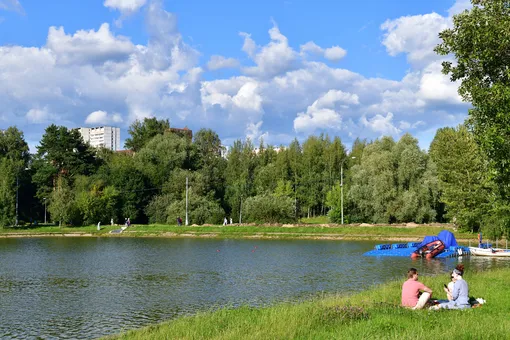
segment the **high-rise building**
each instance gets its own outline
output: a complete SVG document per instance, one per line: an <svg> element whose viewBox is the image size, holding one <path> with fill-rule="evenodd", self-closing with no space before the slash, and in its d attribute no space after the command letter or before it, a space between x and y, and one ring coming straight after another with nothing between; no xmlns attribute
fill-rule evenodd
<svg viewBox="0 0 510 340"><path fill-rule="evenodd" d="M86 128L79 128L80 133L85 142L87 142L92 146L97 148L102 147L115 151L120 150L120 128L103 126L102 127Z"/></svg>

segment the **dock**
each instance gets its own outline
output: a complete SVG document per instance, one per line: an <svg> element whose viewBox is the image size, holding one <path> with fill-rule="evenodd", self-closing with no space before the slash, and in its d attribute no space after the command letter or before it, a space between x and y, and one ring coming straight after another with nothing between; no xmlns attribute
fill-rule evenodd
<svg viewBox="0 0 510 340"><path fill-rule="evenodd" d="M364 253L364 256L387 256L406 257L410 257L413 252L417 250L417 246L420 245L420 242L410 242L408 243L386 244L380 244L375 246L374 249ZM469 256L470 252L469 247L461 246L450 246L434 258L445 258L465 256Z"/></svg>

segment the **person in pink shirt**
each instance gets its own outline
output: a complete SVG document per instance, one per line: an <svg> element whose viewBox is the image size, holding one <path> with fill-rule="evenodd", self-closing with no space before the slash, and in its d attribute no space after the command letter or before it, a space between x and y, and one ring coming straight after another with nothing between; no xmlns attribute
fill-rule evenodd
<svg viewBox="0 0 510 340"><path fill-rule="evenodd" d="M426 286L422 283L418 281L418 271L414 268L410 268L407 274L408 280L403 283L402 290L402 306L407 307L414 309L422 309L430 298L432 294L432 290ZM420 296L420 292L422 293Z"/></svg>

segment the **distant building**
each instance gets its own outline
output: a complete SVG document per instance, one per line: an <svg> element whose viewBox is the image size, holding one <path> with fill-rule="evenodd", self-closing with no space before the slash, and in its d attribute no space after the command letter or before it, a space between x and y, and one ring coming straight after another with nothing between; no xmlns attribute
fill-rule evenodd
<svg viewBox="0 0 510 340"><path fill-rule="evenodd" d="M193 135L191 130L189 128L185 127L183 128L169 128L167 131L170 133L174 133L182 137L186 137L192 140Z"/></svg>
<svg viewBox="0 0 510 340"><path fill-rule="evenodd" d="M84 141L89 143L92 146L98 148L102 147L114 151L120 150L120 128L103 126L102 127L86 128L80 128L78 129Z"/></svg>

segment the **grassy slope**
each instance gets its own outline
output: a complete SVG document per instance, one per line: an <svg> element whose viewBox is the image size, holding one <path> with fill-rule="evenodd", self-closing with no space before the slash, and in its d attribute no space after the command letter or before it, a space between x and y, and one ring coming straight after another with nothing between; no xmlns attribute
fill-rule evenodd
<svg viewBox="0 0 510 340"><path fill-rule="evenodd" d="M379 338L390 339L429 339L433 338L478 339L507 339L510 322L507 309L510 304L510 286L508 282L510 275L510 269L502 269L489 272L477 273L468 273L465 277L469 284L471 296L485 298L488 303L479 308L461 311L448 310L432 311L427 310L413 311L399 307L402 282L391 282L354 295L333 296L297 304L280 304L272 307L257 309L246 307L235 309L224 309L213 312L201 313L195 316L185 317L115 336L108 339L345 339ZM448 278L444 276L421 278L423 282L437 292L442 292L441 286Z"/></svg>

